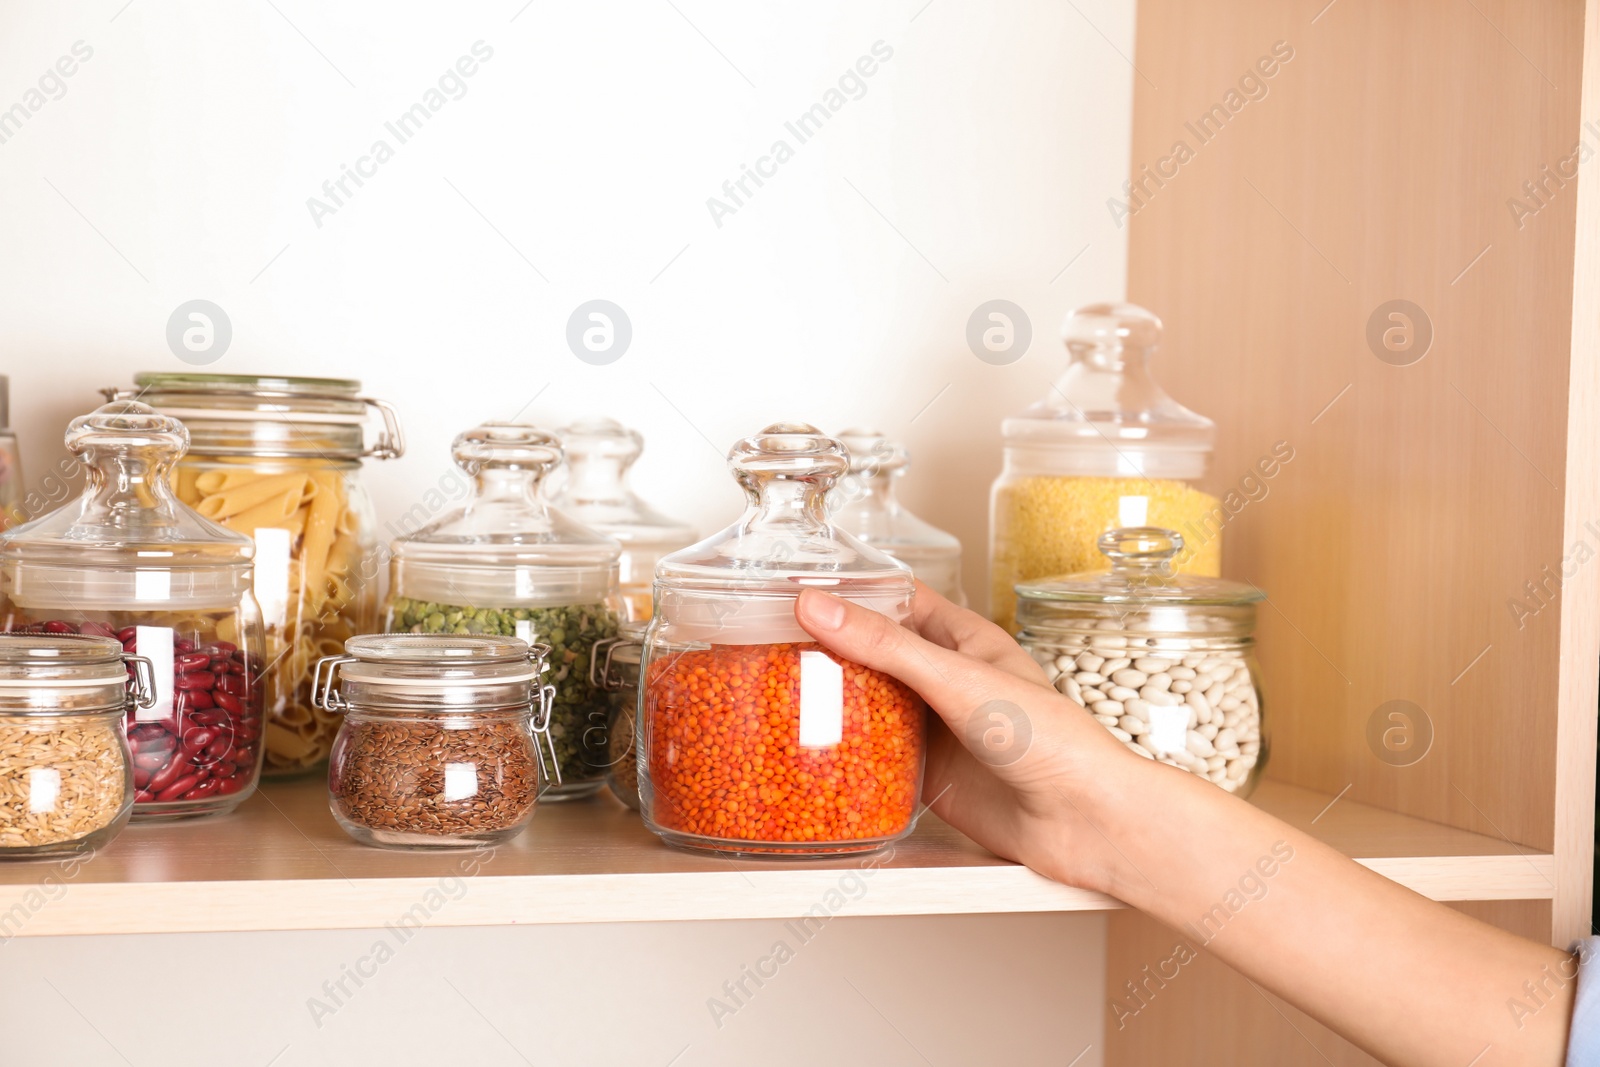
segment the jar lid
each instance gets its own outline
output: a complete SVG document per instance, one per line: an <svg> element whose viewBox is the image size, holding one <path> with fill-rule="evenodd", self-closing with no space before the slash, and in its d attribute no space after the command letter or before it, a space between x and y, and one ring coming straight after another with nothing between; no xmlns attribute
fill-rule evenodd
<svg viewBox="0 0 1600 1067"><path fill-rule="evenodd" d="M0 584L11 601L24 608L61 607L88 610L203 608L233 607L248 590L254 541L206 519L177 500L170 483L171 470L190 442L184 424L139 402L116 400L70 422L65 435L66 446L86 468L86 486L79 498L38 519L0 535Z"/></svg>
<svg viewBox="0 0 1600 1067"><path fill-rule="evenodd" d="M404 438L394 409L385 402L360 396L361 382L352 379L175 372L142 372L135 375L136 394L118 394L118 398L136 398L191 424L196 452L211 455L236 455L258 457L312 457L350 461L365 457L388 459L404 454ZM385 425L371 448L365 446L363 428L375 409Z"/></svg>
<svg viewBox="0 0 1600 1067"><path fill-rule="evenodd" d="M1019 583L1015 588L1019 601L1019 617L1028 603L1077 603L1114 604L1138 608L1186 605L1251 605L1265 599L1265 594L1252 584L1175 572L1172 561L1184 550L1184 539L1178 532L1158 527L1129 527L1107 531L1099 536L1097 546L1112 564L1106 569Z"/></svg>
<svg viewBox="0 0 1600 1067"><path fill-rule="evenodd" d="M452 447L454 461L473 481L472 493L464 503L431 524L393 542L397 595L445 604L500 608L599 602L615 594L621 543L580 523L542 498L541 482L561 462L563 453L557 436L523 423L486 423L457 436Z"/></svg>
<svg viewBox="0 0 1600 1067"><path fill-rule="evenodd" d="M658 512L634 493L627 481L629 470L643 451L643 436L610 418L592 417L577 421L558 432L565 455L565 480L552 502L590 528L614 538L626 547L648 545L676 548L695 541L697 531L687 524Z"/></svg>
<svg viewBox="0 0 1600 1067"><path fill-rule="evenodd" d="M130 683L128 665L134 666L138 701L145 707L153 706L155 692L149 660L126 655L120 641L96 635L12 632L0 634L0 710L5 714L80 714L101 711L120 712L126 707Z"/></svg>
<svg viewBox="0 0 1600 1067"><path fill-rule="evenodd" d="M336 671L347 684L403 688L419 693L533 683L545 669L546 645L529 645L519 639L487 635L415 634L356 635L345 642L343 656L320 660L313 682L313 703L333 711L344 705L334 684Z"/></svg>
<svg viewBox="0 0 1600 1067"><path fill-rule="evenodd" d="M1025 470L1067 475L1191 479L1203 476L1214 443L1215 423L1174 401L1151 376L1147 361L1161 341L1162 321L1153 313L1134 304L1094 304L1072 311L1063 324L1062 336L1072 360L1049 394L1020 414L1003 420L1002 436Z"/></svg>
<svg viewBox="0 0 1600 1067"><path fill-rule="evenodd" d="M960 555L961 541L910 512L899 501L893 485L910 465L907 448L876 430L851 429L841 433L837 439L849 449L849 473L828 493L831 521L858 539L910 564L914 571L919 563L934 558Z"/></svg>

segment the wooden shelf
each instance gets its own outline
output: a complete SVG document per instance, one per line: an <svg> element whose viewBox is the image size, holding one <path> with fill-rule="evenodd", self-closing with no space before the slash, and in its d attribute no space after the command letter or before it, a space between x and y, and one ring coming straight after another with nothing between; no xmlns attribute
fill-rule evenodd
<svg viewBox="0 0 1600 1067"><path fill-rule="evenodd" d="M327 809L321 780L271 784L230 816L186 823L131 827L99 855L67 872L59 860L0 864L0 936L375 928L404 919L448 926L796 917L821 903L835 914L856 916L1087 911L1122 907L1104 895L1058 885L987 852L930 814L890 857L794 861L728 861L666 849L611 797L542 807L528 833L489 854L396 852L356 845L335 825ZM1255 795L1260 806L1309 831L1384 875L1438 900L1547 899L1552 895L1553 859L1491 838L1379 810L1269 781Z"/></svg>

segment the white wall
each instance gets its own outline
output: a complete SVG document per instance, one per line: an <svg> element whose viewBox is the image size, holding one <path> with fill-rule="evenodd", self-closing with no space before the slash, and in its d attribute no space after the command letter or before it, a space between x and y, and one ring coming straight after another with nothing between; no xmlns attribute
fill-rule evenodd
<svg viewBox="0 0 1600 1067"><path fill-rule="evenodd" d="M407 458L369 471L381 515L396 515L446 468L449 438L481 419L516 417L554 424L597 410L641 428L650 443L637 480L655 502L708 528L731 518L739 499L719 456L733 439L778 418L876 426L909 442L916 462L907 487L912 505L968 544L968 590L981 593L985 490L998 466L998 418L1040 396L1063 362L1055 328L1070 306L1123 295L1126 243L1103 206L1127 174L1131 106L1132 2L735 3L686 0L601 3L314 4L306 0L102 1L0 7L0 110L37 101L24 94L79 40L94 52L0 147L0 370L12 376L13 414L34 479L59 458L62 425L140 369L184 369L165 343L166 322L179 303L204 297L226 310L235 336L213 371L350 375L400 406L412 444ZM326 965L355 934L14 944L5 951L87 997L139 955L250 961L260 976L241 988L219 961L210 997L258 1011L314 957ZM865 982L911 991L930 973L901 965L922 943L952 938L969 947L974 974L1052 974L1064 999L1072 973L1099 975L1097 931L1063 940L1064 919L859 921L884 948L851 963ZM894 56L720 228L705 203L786 130L880 40ZM462 959L503 943L572 979L539 987L583 1005L609 999L609 964L572 964L574 930L522 930L504 942L489 933L437 931L438 943ZM440 995L394 983L393 997L375 997L322 1052L300 1043L282 1064L333 1062L367 1039L404 1051L408 1006ZM717 972L716 930L624 928L604 935L605 955L666 973L686 959ZM623 306L633 322L634 342L617 363L592 367L566 349L565 321L579 303L599 296ZM1036 337L1019 363L991 367L967 350L965 324L977 304L998 297L1025 308ZM884 1042L878 1018L797 993L792 1017L775 1010L761 1025L770 1040L794 1020L831 1021L891 1062L913 1062ZM480 40L494 52L408 144L384 130ZM306 204L381 137L395 155L318 227ZM1028 1012L1002 1022L1034 1043L1011 1062L1063 1062L1061 1019L1038 1011L1054 991L1033 989ZM33 1029L83 1034L82 1021L37 992L5 992L0 1017L24 1011ZM951 1015L935 997L906 1025L946 1047ZM740 1061L737 1041L682 1063ZM662 1009L615 995L618 1018ZM1039 972L1038 952L1053 937L1061 968ZM629 1048L652 1059L659 1050L653 1028ZM453 1009L439 1025L468 1030L473 1020ZM168 1032L177 1000L152 1007Z"/></svg>

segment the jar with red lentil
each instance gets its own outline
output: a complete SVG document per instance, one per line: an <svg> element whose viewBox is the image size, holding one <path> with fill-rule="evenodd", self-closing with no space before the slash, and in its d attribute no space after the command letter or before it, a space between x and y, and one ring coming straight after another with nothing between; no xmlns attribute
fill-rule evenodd
<svg viewBox="0 0 1600 1067"><path fill-rule="evenodd" d="M838 436L850 451L850 472L829 495L831 521L864 542L906 563L922 583L959 605L967 602L962 586L960 540L911 513L898 499L897 486L910 463L906 447L875 430L848 430Z"/></svg>
<svg viewBox="0 0 1600 1067"><path fill-rule="evenodd" d="M1220 574L1222 530L1229 516L1216 498L1192 486L1208 472L1216 424L1173 400L1151 375L1148 363L1161 338L1162 322L1149 310L1130 304L1096 304L1073 311L1062 328L1071 362L1042 400L1002 424L1004 466L991 491L989 617L1014 632L1016 583L1095 569L1102 563L1096 540L1108 529L1153 525L1180 531L1186 543L1175 564L1181 572L1209 576Z"/></svg>
<svg viewBox="0 0 1600 1067"><path fill-rule="evenodd" d="M404 633L503 636L550 647L548 683L554 687L550 732L561 769L560 784L549 792L551 801L589 796L602 790L607 766L606 735L609 701L590 671L596 644L616 635L621 607L618 585L619 542L587 527L544 499L542 481L562 463L563 451L558 437L530 425L488 422L456 436L452 454L464 477L457 478L461 503L431 523L393 542L386 630Z"/></svg>
<svg viewBox="0 0 1600 1067"><path fill-rule="evenodd" d="M748 497L748 509L732 527L662 560L656 571L654 614L646 635L639 737L640 801L645 824L671 845L725 854L802 856L877 850L908 833L915 819L926 749L926 707L916 693L894 678L839 657L813 641L794 619L795 603L803 588L818 587L901 621L910 612L914 588L910 568L828 522L825 496L849 467L849 454L841 443L804 424L776 424L732 446L729 464Z"/></svg>
<svg viewBox="0 0 1600 1067"><path fill-rule="evenodd" d="M619 581L627 619L646 622L650 616L655 565L661 557L697 540L694 528L659 512L635 493L628 483L628 473L643 452L643 435L609 418L580 419L559 432L566 462L560 473L561 484L552 502L588 527L617 540L623 548L619 560Z"/></svg>
<svg viewBox="0 0 1600 1067"><path fill-rule="evenodd" d="M359 842L383 847L424 850L497 844L525 830L545 786L560 784L553 761L545 771L551 689L540 681L550 649L509 638L479 635L386 634L355 637L346 642L344 656L322 659L314 672L313 697L324 710L343 713L343 723L334 741L329 770L330 809L337 823Z"/></svg>
<svg viewBox="0 0 1600 1067"><path fill-rule="evenodd" d="M132 753L133 819L144 820L202 815L231 810L254 791L263 759L262 623L252 588L252 540L215 524L179 501L171 482L172 469L189 444L184 424L136 401L116 401L71 422L65 442L86 469L86 485L80 499L0 536L0 630L37 634L78 634L113 639L126 654L148 661L153 699L127 709L125 731Z"/></svg>

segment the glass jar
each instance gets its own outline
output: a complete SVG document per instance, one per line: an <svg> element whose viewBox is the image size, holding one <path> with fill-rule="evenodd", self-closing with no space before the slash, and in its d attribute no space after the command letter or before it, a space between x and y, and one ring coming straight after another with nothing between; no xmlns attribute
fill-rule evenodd
<svg viewBox="0 0 1600 1067"><path fill-rule="evenodd" d="M134 793L132 767L122 721L135 693L142 704L154 700L148 662L128 655L113 638L57 634L0 634L0 845L0 858L21 858L91 852L104 846L121 831L129 819Z"/></svg>
<svg viewBox="0 0 1600 1067"><path fill-rule="evenodd" d="M1002 424L1004 464L991 492L990 553L990 617L1014 632L1015 583L1090 570L1101 564L1095 545L1100 534L1112 528L1152 525L1180 530L1187 543L1176 564L1181 571L1214 577L1220 572L1221 528L1226 516L1217 499L1189 485L1206 474L1213 446L1215 424L1172 400L1149 374L1148 359L1160 342L1161 322L1152 312L1130 304L1097 304L1078 309L1068 316L1062 331L1072 361L1046 398Z"/></svg>
<svg viewBox="0 0 1600 1067"><path fill-rule="evenodd" d="M255 543L255 591L266 625L266 775L287 776L312 772L325 762L339 722L310 702L311 673L320 657L338 652L348 637L377 630L380 571L374 513L359 476L362 458L391 459L403 454L403 438L393 409L384 402L360 397L360 382L339 379L149 372L135 376L139 399L185 422L192 436L192 447L178 469L175 481L178 498L218 524L250 537ZM428 521L427 503L419 503L399 521L414 529ZM385 425L370 448L364 444L364 427L375 410Z"/></svg>
<svg viewBox="0 0 1600 1067"><path fill-rule="evenodd" d="M344 714L329 764L329 805L336 822L358 842L392 848L429 849L503 843L523 831L532 817L541 791L543 758L539 740L548 744L548 688L538 685L548 651L513 638L450 634L357 636L346 643L345 655L322 660L314 672L313 697L321 710Z"/></svg>
<svg viewBox="0 0 1600 1067"><path fill-rule="evenodd" d="M876 850L910 832L920 791L926 744L926 707L914 692L892 677L842 659L813 641L794 618L795 602L804 587L817 587L902 621L910 612L915 587L909 567L829 524L825 495L849 468L846 448L807 424L775 424L733 446L728 460L750 503L734 526L662 560L657 569L654 612L643 651L639 797L646 825L671 845L734 855L806 855Z"/></svg>
<svg viewBox="0 0 1600 1067"><path fill-rule="evenodd" d="M1228 791L1246 797L1258 783L1270 751L1253 644L1257 603L1265 597L1254 585L1179 573L1175 566L1183 550L1183 537L1174 530L1146 527L1108 531L1098 539L1099 550L1112 562L1109 569L1018 585L1019 642L1027 648L1058 690L1085 709L1136 753L1199 774Z"/></svg>
<svg viewBox="0 0 1600 1067"><path fill-rule="evenodd" d="M23 512L24 496L24 483L18 442L9 422L9 377L0 374L0 532L26 520Z"/></svg>
<svg viewBox="0 0 1600 1067"><path fill-rule="evenodd" d="M541 482L562 460L562 449L556 436L526 425L487 423L457 436L453 445L454 460L472 481L472 492L460 507L392 545L391 592L385 629L393 632L501 635L551 647L549 683L554 686L550 731L562 780L550 793L550 800L590 795L602 788L607 762L605 738L608 700L591 676L594 645L618 632L618 542L582 525L542 499Z"/></svg>
<svg viewBox="0 0 1600 1067"><path fill-rule="evenodd" d="M71 422L65 443L86 470L85 490L76 501L0 536L0 623L7 632L83 634L116 639L126 653L150 661L154 700L132 709L127 716L126 734L133 753L136 819L203 815L232 809L254 790L261 765L263 733L261 619L252 592L251 541L204 518L177 500L171 482L173 469L189 443L184 424L141 403L118 400Z"/></svg>
<svg viewBox="0 0 1600 1067"><path fill-rule="evenodd" d="M693 527L663 515L637 496L628 485L628 472L643 451L643 436L606 417L581 420L559 431L566 460L564 481L552 502L585 525L620 542L619 583L627 619L645 621L650 617L655 566L661 557L697 540Z"/></svg>
<svg viewBox="0 0 1600 1067"><path fill-rule="evenodd" d="M905 562L923 583L951 601L964 606L967 602L961 583L961 542L954 536L927 523L900 505L895 489L910 461L904 446L873 430L847 430L838 437L850 454L850 472L829 495L830 519L836 526L886 554Z"/></svg>
<svg viewBox="0 0 1600 1067"><path fill-rule="evenodd" d="M640 808L636 729L644 623L630 621L621 623L618 636L596 646L593 664L596 684L610 695L610 706L606 732L608 761L606 784L614 796L636 812Z"/></svg>

